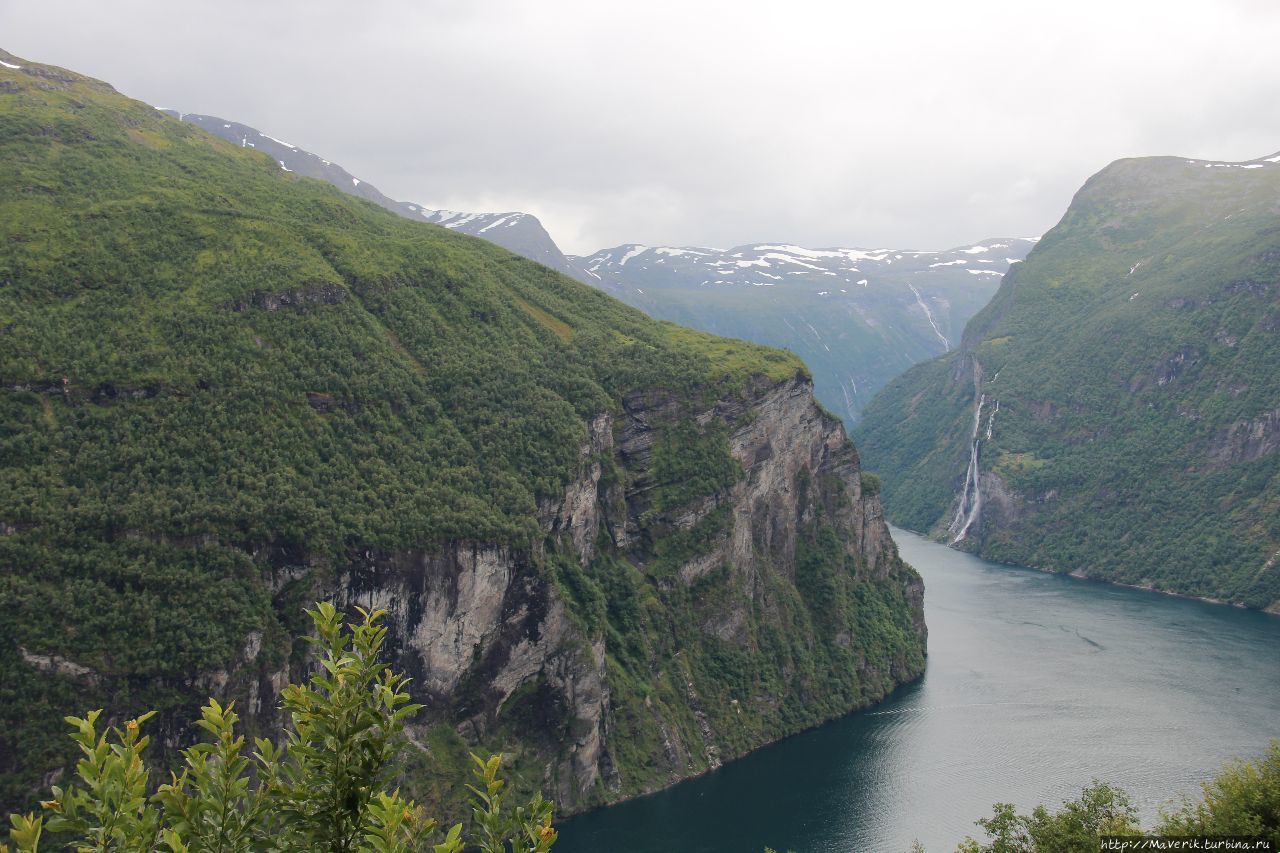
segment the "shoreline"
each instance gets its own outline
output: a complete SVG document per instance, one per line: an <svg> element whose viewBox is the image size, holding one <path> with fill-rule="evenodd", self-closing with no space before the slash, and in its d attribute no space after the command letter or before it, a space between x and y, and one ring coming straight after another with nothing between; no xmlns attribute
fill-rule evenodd
<svg viewBox="0 0 1280 853"><path fill-rule="evenodd" d="M680 778L666 785L580 810L562 814L563 820L569 822L577 818L647 797L655 796L690 781L708 776L745 759L763 750L801 736L845 718L869 711L888 702L905 688L917 685L924 678L927 668L927 653L926 666L919 674L908 680L900 682L881 698L866 705L849 710L778 738L758 745L720 764Z"/></svg>
<svg viewBox="0 0 1280 853"><path fill-rule="evenodd" d="M993 564L1015 568L1032 570L1046 574L1059 575L1085 581L1144 591L1190 600L1199 601L1215 605L1231 607L1240 610L1260 613L1272 617L1280 617L1280 601L1265 608L1251 608L1244 604L1206 596L1200 596L1163 589L1150 585L1127 583L1093 576L1081 570L1066 572L1040 566L1013 563L995 559L936 540L927 534L904 526L888 522L891 527L908 532L934 543L961 553L966 553Z"/></svg>

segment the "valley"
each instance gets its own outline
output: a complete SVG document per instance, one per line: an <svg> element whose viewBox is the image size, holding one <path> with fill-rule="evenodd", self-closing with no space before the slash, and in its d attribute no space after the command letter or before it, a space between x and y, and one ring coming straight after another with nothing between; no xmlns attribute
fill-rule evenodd
<svg viewBox="0 0 1280 853"><path fill-rule="evenodd" d="M471 62L384 74L435 32L475 24L455 60L500 44L513 56L546 22L514 34L481 7L404 11L404 33L378 42L357 21L309 72L324 100L281 99L290 71L237 61L203 77L201 107L317 131L304 148L232 119L148 105L104 79L0 50L0 797L23 853L116 820L112 849L467 850L486 832L493 848L566 853L929 851L1063 853L1012 815L1070 800L1094 779L1129 790L1144 827L1230 761L1280 748L1280 154L1235 161L1191 156L1125 156L1096 172L1065 202L1063 171L1104 150L1090 169L1151 140L1221 141L1196 114L1197 136L1082 133L1060 115L1051 140L1029 143L1066 91L1030 99L1002 60L998 87L949 90L989 46L932 69L916 101L881 99L884 74L828 74L889 34L775 71L741 102L694 96L706 56L661 88L667 55L645 55L637 91L608 83L656 10L595 38L605 57L540 49L522 65L501 59L497 91ZM1249 816L1231 831L1280 833L1274 783L1232 794ZM68 791L115 760L133 793ZM317 153L341 138L353 169L407 180L371 182ZM994 807L1009 837L963 844ZM450 210L396 198L410 193L504 212ZM1083 851L1110 827L1137 829L1116 817L1084 831ZM178 105L156 63L144 79ZM860 99L822 87L874 82ZM226 841L242 818L259 840ZM83 824L53 816L113 808ZM197 26L165 49L203 42ZM365 638L344 646L341 623Z"/></svg>

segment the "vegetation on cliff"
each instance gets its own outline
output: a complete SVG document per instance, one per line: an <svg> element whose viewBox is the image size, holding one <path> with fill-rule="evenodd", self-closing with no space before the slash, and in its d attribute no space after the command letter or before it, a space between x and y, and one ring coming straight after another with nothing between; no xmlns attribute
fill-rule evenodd
<svg viewBox="0 0 1280 853"><path fill-rule="evenodd" d="M1276 199L1280 189L1280 163L1221 164L1170 157L1119 161L1087 181L1062 220L1004 280L992 303L970 321L960 350L914 368L891 383L868 408L856 436L867 466L883 475L886 512L895 523L955 540L957 495L965 491L973 439L977 439L981 507L962 542L994 559L1267 608L1280 602L1280 408L1280 233Z"/></svg>
<svg viewBox="0 0 1280 853"><path fill-rule="evenodd" d="M736 532L728 510L679 522L705 504L723 505L744 475L729 436L750 418L753 395L795 386L810 407L805 368L792 354L657 323L610 297L480 240L400 218L117 94L106 84L9 56L0 76L0 603L0 803L22 806L74 759L57 721L89 704L127 715L154 709L162 762L193 741L188 724L205 696L234 697L248 734L273 732L277 690L305 664L303 604L331 594L356 570L375 581L411 564L418 592L452 580L425 576L426 555L490 549L508 560L495 631L478 642L456 691L423 691L418 753L405 758L402 781L425 799L458 807L457 789L443 782L469 767L468 751L491 746L511 751L512 786L531 792L589 748L592 733L608 732L598 783L566 805L579 808L662 786L719 760L876 699L924 667L917 577L892 554L871 573L823 498L856 499L836 474L813 476L795 580L788 565L745 579L724 563L689 586L678 568ZM544 526L544 506L561 499L587 463L602 468L598 499L641 510L625 550L603 529L591 559ZM627 461L607 449L583 461L589 422L647 394L674 402L641 424L655 450ZM536 642L561 601L576 632L507 694L489 688L495 659ZM585 720L566 698L565 679L603 647L605 720ZM724 613L742 613L742 623L715 633ZM412 638L392 634L388 650L402 655ZM735 529L746 545L770 532ZM397 603L416 614L420 598Z"/></svg>
<svg viewBox="0 0 1280 853"><path fill-rule="evenodd" d="M551 826L551 804L537 795L527 804L506 811L499 755L484 760L474 756L477 787L469 786L475 803L469 833L458 823L445 832L414 803L390 789L395 753L404 747L404 718L418 709L404 690L406 679L378 657L388 632L377 621L382 614L366 612L346 629L334 607L321 602L309 614L315 626L318 665L306 684L290 685L283 694L289 721L282 744L258 738L253 755L245 755L245 737L236 733L237 714L211 698L196 723L209 737L183 751L183 769L167 783L154 785L145 758L150 737L142 731L152 712L99 734L100 710L67 719L82 756L76 767L78 786L53 787L50 799L41 802L42 814L11 815L9 837L20 853L36 853L43 841L79 850L198 851L305 853L315 850L380 853L459 853L464 849L493 853L547 853L557 838Z"/></svg>

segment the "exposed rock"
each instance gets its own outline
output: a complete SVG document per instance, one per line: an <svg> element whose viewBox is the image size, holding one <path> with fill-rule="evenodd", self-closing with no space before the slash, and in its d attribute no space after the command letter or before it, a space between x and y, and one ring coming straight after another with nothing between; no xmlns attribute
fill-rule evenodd
<svg viewBox="0 0 1280 853"><path fill-rule="evenodd" d="M819 506L840 532L847 548L871 576L882 577L899 563L876 496L863 494L857 456L838 421L815 406L809 380L795 378L780 382L760 381L745 393L716 401L694 417L705 424L714 418L733 427L728 441L744 475L723 494L707 496L664 514L647 513L653 484L647 480L656 430L681 404L663 391L628 396L619 419L605 412L585 422L578 472L559 498L542 500L538 512L545 535L589 567L602 530L622 552L642 546L656 529L688 528L717 507L729 505L732 523L708 551L678 569L681 582L691 583L720 566L729 566L740 603L707 615L703 630L732 644L746 643L747 611L766 571L793 578L798 532ZM609 748L611 700L604 639L587 637L541 566L542 553L459 541L435 553L359 551L335 580L332 592L341 606L385 609L389 650L410 677L415 699L427 705L418 723L450 722L466 739L480 739L497 724L507 701L523 688L537 685L563 713L568 749L550 756L546 781L563 813L580 809L600 782L616 786ZM702 766L715 767L722 761L721 748L696 699L689 699L701 742L687 745L669 722L658 721L665 734L666 764L686 774L697 770L688 753L699 752ZM923 586L911 572L904 585L916 630L923 643ZM615 464L626 472L625 486L607 471Z"/></svg>
<svg viewBox="0 0 1280 853"><path fill-rule="evenodd" d="M348 296L347 290L339 284L328 282L314 282L286 290L274 292L257 291L229 306L236 311L245 311L251 306L274 312L283 308L305 308L320 305L332 305L342 303Z"/></svg>
<svg viewBox="0 0 1280 853"><path fill-rule="evenodd" d="M27 664L42 672L76 680L95 686L100 683L101 677L97 672L89 667L79 664L57 655L46 655L29 652L25 647L19 646L18 650L21 658Z"/></svg>
<svg viewBox="0 0 1280 853"><path fill-rule="evenodd" d="M1216 433L1207 450L1207 458L1214 467L1222 467L1243 462L1252 462L1280 450L1280 409L1276 409L1257 418L1237 421Z"/></svg>

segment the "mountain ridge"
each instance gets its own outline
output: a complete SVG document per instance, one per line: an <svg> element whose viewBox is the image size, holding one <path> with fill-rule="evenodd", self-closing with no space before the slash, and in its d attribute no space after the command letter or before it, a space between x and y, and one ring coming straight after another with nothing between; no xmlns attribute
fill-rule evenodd
<svg viewBox="0 0 1280 853"><path fill-rule="evenodd" d="M953 348L966 321L994 294L999 278L1034 246L1036 238L1000 238L942 251L843 248L813 249L788 244L758 243L723 249L700 247L653 247L630 243L569 260L599 279L599 287L651 315L723 335L753 340L796 351L813 370L818 397L828 409L840 413L849 427L856 423L863 405L891 378L913 364Z"/></svg>

